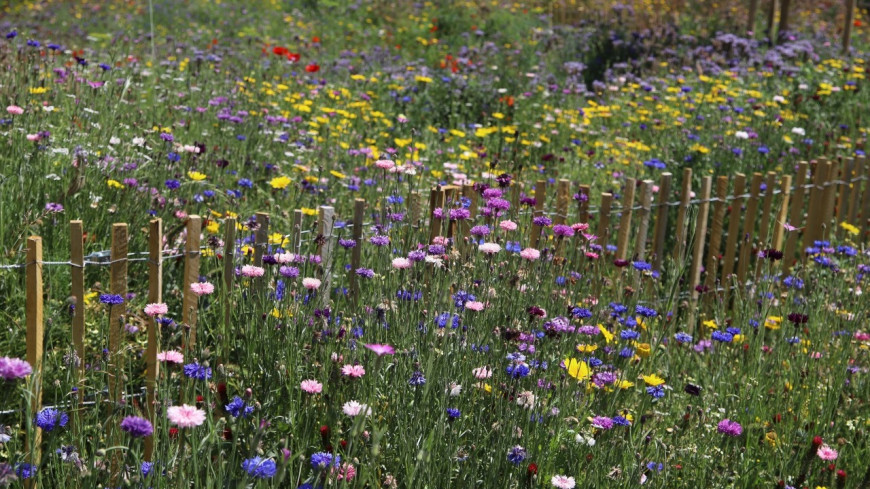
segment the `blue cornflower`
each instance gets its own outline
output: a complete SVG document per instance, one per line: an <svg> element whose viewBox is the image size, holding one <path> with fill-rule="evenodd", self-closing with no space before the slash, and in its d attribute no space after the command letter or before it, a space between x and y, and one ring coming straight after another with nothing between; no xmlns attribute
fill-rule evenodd
<svg viewBox="0 0 870 489"><path fill-rule="evenodd" d="M787 287L797 289L802 289L804 286L804 281L796 277L790 276L783 279L783 284Z"/></svg>
<svg viewBox="0 0 870 489"><path fill-rule="evenodd" d="M242 468L247 472L249 476L256 478L265 479L273 477L277 473L277 468L273 459L264 459L261 457L257 456L246 460L242 464Z"/></svg>
<svg viewBox="0 0 870 489"><path fill-rule="evenodd" d="M230 403L225 406L226 411L229 412L232 417L236 418L240 417L240 416L244 418L252 414L255 407L247 405L247 403L238 396L235 396Z"/></svg>
<svg viewBox="0 0 870 489"><path fill-rule="evenodd" d="M691 343L693 340L692 336L684 332L679 332L675 334L674 338L680 343Z"/></svg>
<svg viewBox="0 0 870 489"><path fill-rule="evenodd" d="M330 467L337 467L340 463L341 457L337 454L334 455L326 452L319 452L312 454L310 460L313 470L324 470Z"/></svg>
<svg viewBox="0 0 870 489"><path fill-rule="evenodd" d="M623 358L630 358L634 355L634 351L632 348L626 347L627 348L623 348L619 353L619 356Z"/></svg>
<svg viewBox="0 0 870 489"><path fill-rule="evenodd" d="M44 408L35 417L34 422L38 427L47 432L53 431L56 427L62 427L66 426L69 420L69 416L65 412L52 408Z"/></svg>
<svg viewBox="0 0 870 489"><path fill-rule="evenodd" d="M639 271L649 271L652 269L652 265L649 263L642 261L636 261L632 262L632 264L635 269Z"/></svg>
<svg viewBox="0 0 870 489"><path fill-rule="evenodd" d="M253 183L250 179L244 178L242 178L237 181L237 185L240 187L247 188L251 188L253 187Z"/></svg>
<svg viewBox="0 0 870 489"><path fill-rule="evenodd" d="M179 181L174 179L170 179L165 181L165 186L170 190L178 189L181 185Z"/></svg>
<svg viewBox="0 0 870 489"><path fill-rule="evenodd" d="M631 426L631 422L626 418L622 416L615 416L611 419L615 425L624 426Z"/></svg>
<svg viewBox="0 0 870 489"><path fill-rule="evenodd" d="M529 366L525 363L520 363L518 364L512 364L506 367L506 372L513 378L520 378L525 377L529 375L530 370Z"/></svg>
<svg viewBox="0 0 870 489"><path fill-rule="evenodd" d="M446 412L448 416L448 419L455 419L460 417L461 413L460 409L454 408L448 408L447 407Z"/></svg>
<svg viewBox="0 0 870 489"><path fill-rule="evenodd" d="M588 309L579 307L575 307L571 310L571 314L576 318L580 318L583 319L588 318L592 316L592 312Z"/></svg>
<svg viewBox="0 0 870 489"><path fill-rule="evenodd" d="M21 463L16 465L15 470L17 476L22 479L27 479L33 477L36 471L36 466L29 463Z"/></svg>
<svg viewBox="0 0 870 489"><path fill-rule="evenodd" d="M375 276L375 272L371 269L367 268L357 268L355 271L356 275L357 275L364 278L372 278Z"/></svg>
<svg viewBox="0 0 870 489"><path fill-rule="evenodd" d="M412 375L410 379L408 380L408 384L412 386L421 386L426 383L426 379L421 371L415 371Z"/></svg>
<svg viewBox="0 0 870 489"><path fill-rule="evenodd" d="M212 369L208 367L195 362L183 366L184 373L187 377L199 380L206 380L211 379L212 375Z"/></svg>
<svg viewBox="0 0 870 489"><path fill-rule="evenodd" d="M507 457L508 461L512 463L517 466L521 464L525 460L527 453L525 449L521 445L517 445L508 450Z"/></svg>
<svg viewBox="0 0 870 489"><path fill-rule="evenodd" d="M626 329L628 330L622 330L620 333L620 338L624 340L632 340L637 339L640 335L640 333L634 330Z"/></svg>
<svg viewBox="0 0 870 489"><path fill-rule="evenodd" d="M609 306L612 310L611 316L616 317L621 315L628 311L627 307L619 303L610 303Z"/></svg>
<svg viewBox="0 0 870 489"><path fill-rule="evenodd" d="M144 461L141 463L140 470L143 477L147 477L152 471L154 463Z"/></svg>
<svg viewBox="0 0 870 489"><path fill-rule="evenodd" d="M646 392L656 399L665 397L665 392L662 386L660 385L658 386L650 386L646 388Z"/></svg>
<svg viewBox="0 0 870 489"><path fill-rule="evenodd" d="M638 304L636 307L636 314L646 318L655 317L659 313L652 308L647 307Z"/></svg>
<svg viewBox="0 0 870 489"><path fill-rule="evenodd" d="M104 304L111 305L119 305L124 303L124 299L121 295L113 294L100 294L99 301Z"/></svg>
<svg viewBox="0 0 870 489"><path fill-rule="evenodd" d="M730 343L733 339L733 335L731 333L720 331L714 331L711 335L711 339L722 342L726 343Z"/></svg>

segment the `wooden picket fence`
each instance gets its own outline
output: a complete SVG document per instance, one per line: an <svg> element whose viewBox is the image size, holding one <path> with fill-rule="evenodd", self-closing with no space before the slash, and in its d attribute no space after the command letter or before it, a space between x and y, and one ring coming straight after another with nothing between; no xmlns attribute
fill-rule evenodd
<svg viewBox="0 0 870 489"><path fill-rule="evenodd" d="M795 177L774 173L716 177L703 176L697 198L693 198L692 169L684 169L679 192L672 190L672 173L661 173L655 200L653 180L626 179L624 191L618 201L612 193L601 193L599 207L591 207L588 198L577 199L572 207L572 186L587 198L591 187L559 179L551 206L547 207L547 182L541 179L535 183L533 216L552 216L554 224L588 223L601 243L608 244L615 231L615 260L647 260L659 271L667 259L675 263L689 262L684 292L690 299L688 328L694 328L702 297L722 293L727 303L729 295L743 293L746 284L758 281L761 271L760 249L782 251L781 273L786 276L797 261L808 259L800 249L818 240L844 236L844 230L837 225L844 222L860 228L859 243L866 244L870 214L870 164L862 157L799 163ZM71 296L76 299L72 324L72 342L78 358L85 359L84 274L85 266L109 266L111 275L109 293L124 296L127 292L127 269L129 261L148 261L148 303L162 302L164 250L162 220L150 220L147 259L133 259L128 252L128 225L120 222L112 226L111 250L108 262L87 262L83 252L83 221L70 221L70 262L43 262L42 239L36 235L28 239L26 270L27 361L33 366L36 390L31 406L33 414L41 410L41 384L43 349L43 267L47 265L69 265L71 273ZM428 241L440 236L452 239L463 253L469 248L470 222L478 215L479 195L472 185L435 187L429 192ZM191 352L196 343L198 298L189 285L199 280L202 219L194 214L186 222L187 239L184 252L172 257L184 259L182 310L181 320L190 330L184 349ZM317 238L322 285L320 299L325 305L332 290L335 210L328 205L318 208ZM125 304L110 306L108 402L114 406L123 399L122 365L119 361ZM145 403L148 416L154 421L160 345L160 324L152 320L147 329ZM234 284L237 222L233 217L224 220L223 285L229 291ZM257 213L252 262L261 267L268 244L270 219L267 213ZM295 210L287 251L300 254L303 231L304 212ZM409 225L425 230L426 219L421 215L422 195L414 191L408 200ZM357 198L353 205L352 238L361 242L366 201ZM360 245L351 251L351 266L347 278L351 298L359 295L355 271L361 264ZM470 220L449 221L446 210L465 197ZM516 213L523 189L521 184L513 184L506 195ZM542 228L532 224L526 245L539 248ZM146 439L144 459L151 460L153 439ZM77 376L83 382L85 361L81 361ZM39 438L31 453L38 460ZM79 389L78 403L82 404L84 388ZM799 230L787 232L785 223ZM435 217L440 207L445 218ZM263 288L262 280L252 285Z"/></svg>

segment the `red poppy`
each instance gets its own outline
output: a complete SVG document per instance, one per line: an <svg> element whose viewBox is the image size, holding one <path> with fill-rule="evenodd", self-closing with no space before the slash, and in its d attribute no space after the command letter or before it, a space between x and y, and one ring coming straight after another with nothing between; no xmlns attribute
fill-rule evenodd
<svg viewBox="0 0 870 489"><path fill-rule="evenodd" d="M320 70L320 66L314 63L313 63L306 66L305 69L306 72L313 73L317 72Z"/></svg>
<svg viewBox="0 0 870 489"><path fill-rule="evenodd" d="M302 56L298 53L288 53L287 55L287 59L294 63L299 61L301 57Z"/></svg>
<svg viewBox="0 0 870 489"><path fill-rule="evenodd" d="M286 56L289 52L290 51L286 48L281 46L277 46L272 49L273 54L280 56Z"/></svg>
<svg viewBox="0 0 870 489"><path fill-rule="evenodd" d="M856 27L860 27L862 26L862 22L859 20L855 20L854 22L854 26Z"/></svg>
<svg viewBox="0 0 870 489"><path fill-rule="evenodd" d="M314 36L312 39L312 42L315 43L320 43L321 41L321 40L318 36Z"/></svg>
<svg viewBox="0 0 870 489"><path fill-rule="evenodd" d="M538 471L538 466L534 463L530 463L527 470L528 475L531 476L536 475Z"/></svg>

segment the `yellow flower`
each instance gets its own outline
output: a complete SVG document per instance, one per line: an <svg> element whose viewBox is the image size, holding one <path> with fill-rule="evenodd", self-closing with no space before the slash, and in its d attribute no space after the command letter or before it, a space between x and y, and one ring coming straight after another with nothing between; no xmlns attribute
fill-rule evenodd
<svg viewBox="0 0 870 489"><path fill-rule="evenodd" d="M112 179L111 179L107 181L107 185L111 188L123 189L124 185L117 181Z"/></svg>
<svg viewBox="0 0 870 489"><path fill-rule="evenodd" d="M47 92L49 88L43 87L31 87L29 90L30 94L43 94Z"/></svg>
<svg viewBox="0 0 870 489"><path fill-rule="evenodd" d="M617 387L624 390L633 387L635 384L632 382L625 380L621 380L613 384Z"/></svg>
<svg viewBox="0 0 870 489"><path fill-rule="evenodd" d="M432 82L432 78L418 75L419 76L415 76L415 81L423 83L430 83Z"/></svg>
<svg viewBox="0 0 870 489"><path fill-rule="evenodd" d="M646 358L650 356L651 350L651 345L647 343L636 343L637 351L637 355L642 358Z"/></svg>
<svg viewBox="0 0 870 489"><path fill-rule="evenodd" d="M346 175L337 171L331 169L330 174L333 176L339 179L343 179L346 178Z"/></svg>
<svg viewBox="0 0 870 489"><path fill-rule="evenodd" d="M207 178L207 175L204 174L196 171L191 171L187 173L188 177L195 181L199 181L203 180Z"/></svg>
<svg viewBox="0 0 870 489"><path fill-rule="evenodd" d="M767 329L776 330L780 329L781 324L782 320L782 317L774 316L770 316L765 319L764 325Z"/></svg>
<svg viewBox="0 0 870 489"><path fill-rule="evenodd" d="M708 321L703 321L703 326L710 329L718 329L718 327L717 323L713 320L706 320Z"/></svg>
<svg viewBox="0 0 870 489"><path fill-rule="evenodd" d="M647 375L641 376L647 385L655 387L664 384L665 380L655 374L650 374L652 375Z"/></svg>
<svg viewBox="0 0 870 489"><path fill-rule="evenodd" d="M600 331L605 338L606 342L607 343L611 343L611 342L614 338L614 334L613 334L605 328L602 324L598 324L599 331Z"/></svg>
<svg viewBox="0 0 870 489"><path fill-rule="evenodd" d="M412 142L411 138L404 139L400 138L394 138L394 140L395 144L401 148L406 146Z"/></svg>
<svg viewBox="0 0 870 489"><path fill-rule="evenodd" d="M206 231L210 233L215 234L219 232L219 226L220 228L219 222L212 220L211 219L206 227Z"/></svg>
<svg viewBox="0 0 870 489"><path fill-rule="evenodd" d="M861 231L856 227L844 221L840 225L840 227L849 233L853 235L858 235Z"/></svg>
<svg viewBox="0 0 870 489"><path fill-rule="evenodd" d="M303 207L301 210L304 215L316 216L318 214L318 210L317 209L307 208Z"/></svg>
<svg viewBox="0 0 870 489"><path fill-rule="evenodd" d="M588 366L585 362L577 360L573 358L569 358L564 360L569 375L580 381L588 379L590 376L590 370Z"/></svg>
<svg viewBox="0 0 870 489"><path fill-rule="evenodd" d="M772 447L775 447L777 443L777 434L772 431L765 434L765 438L764 439L765 443Z"/></svg>
<svg viewBox="0 0 870 489"><path fill-rule="evenodd" d="M93 301L95 299L99 296L99 292L91 292L86 294L85 294L84 298L85 306L90 305Z"/></svg>
<svg viewBox="0 0 870 489"><path fill-rule="evenodd" d="M598 347L597 345L593 344L579 344L576 346L576 350L581 353L592 353L596 351Z"/></svg>
<svg viewBox="0 0 870 489"><path fill-rule="evenodd" d="M285 237L281 234L276 232L271 234L268 238L269 244L274 245L281 245L285 242Z"/></svg>
<svg viewBox="0 0 870 489"><path fill-rule="evenodd" d="M280 176L272 179L270 182L271 187L277 189L283 189L287 187L292 181L289 177L284 176Z"/></svg>

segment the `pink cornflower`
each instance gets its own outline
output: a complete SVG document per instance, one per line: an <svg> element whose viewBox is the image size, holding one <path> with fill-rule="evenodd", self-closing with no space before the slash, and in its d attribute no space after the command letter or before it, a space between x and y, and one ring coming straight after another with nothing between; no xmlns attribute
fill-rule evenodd
<svg viewBox="0 0 870 489"><path fill-rule="evenodd" d="M150 303L145 306L144 310L145 314L152 317L158 315L163 315L168 313L168 306L164 303Z"/></svg>
<svg viewBox="0 0 870 489"><path fill-rule="evenodd" d="M193 293L199 296L208 295L213 293L215 289L213 284L206 282L195 282L190 285L190 288Z"/></svg>
<svg viewBox="0 0 870 489"><path fill-rule="evenodd" d="M206 413L202 410L198 409L194 406L186 405L180 406L172 406L167 409L167 416L170 422L180 428L187 428L196 427L202 425L206 418Z"/></svg>
<svg viewBox="0 0 870 489"><path fill-rule="evenodd" d="M38 142L41 138L39 134L27 134L26 137L27 140L31 142Z"/></svg>
<svg viewBox="0 0 870 489"><path fill-rule="evenodd" d="M264 268L251 265L244 265L241 269L241 275L247 277L262 277L264 274Z"/></svg>
<svg viewBox="0 0 870 489"><path fill-rule="evenodd" d="M575 232L581 232L588 230L590 224L586 223L575 223L571 225L571 227Z"/></svg>
<svg viewBox="0 0 870 489"><path fill-rule="evenodd" d="M489 379L492 375L492 370L484 365L483 367L479 367L472 370L473 375L478 379Z"/></svg>
<svg viewBox="0 0 870 489"><path fill-rule="evenodd" d="M575 479L572 477L561 475L554 475L551 480L552 486L559 489L572 489L576 486Z"/></svg>
<svg viewBox="0 0 870 489"><path fill-rule="evenodd" d="M341 465L340 469L333 468L331 473L336 474L336 480L345 480L350 481L355 478L356 474L356 468L351 464L346 462Z"/></svg>
<svg viewBox="0 0 870 489"><path fill-rule="evenodd" d="M475 311L481 311L485 308L484 303L483 303L479 301L469 301L464 304L465 308Z"/></svg>
<svg viewBox="0 0 870 489"><path fill-rule="evenodd" d="M378 160L375 162L375 166L382 169L387 170L391 169L392 168L396 165L394 161L388 160Z"/></svg>
<svg viewBox="0 0 870 489"><path fill-rule="evenodd" d="M309 394L316 394L322 392L322 384L315 380L309 379L307 380L303 380L300 385L301 389L305 392Z"/></svg>
<svg viewBox="0 0 870 489"><path fill-rule="evenodd" d="M177 351L171 350L169 351L161 352L157 354L157 360L168 363L181 364L184 362L184 355Z"/></svg>
<svg viewBox="0 0 870 489"><path fill-rule="evenodd" d="M345 403L342 408L343 412L350 417L354 417L360 414L363 414L368 417L371 413L371 408L354 400L352 400Z"/></svg>
<svg viewBox="0 0 870 489"><path fill-rule="evenodd" d="M392 267L398 269L406 269L412 267L412 262L407 258L399 257L392 260Z"/></svg>
<svg viewBox="0 0 870 489"><path fill-rule="evenodd" d="M14 105L9 105L6 109L9 114L14 115L20 115L24 113L24 109L18 106Z"/></svg>
<svg viewBox="0 0 870 489"><path fill-rule="evenodd" d="M524 259L531 261L537 260L540 256L540 251L536 249L532 248L527 248L520 251L520 256Z"/></svg>
<svg viewBox="0 0 870 489"><path fill-rule="evenodd" d="M27 361L18 358L0 357L0 377L6 381L20 379L26 377L32 373L32 366Z"/></svg>
<svg viewBox="0 0 870 489"><path fill-rule="evenodd" d="M726 435L736 437L742 434L743 430L742 426L737 422L726 418L719 422L717 428L718 432Z"/></svg>
<svg viewBox="0 0 870 489"><path fill-rule="evenodd" d="M358 378L362 377L365 373L365 368L361 365L353 365L347 364L342 367L341 371L343 375L354 378Z"/></svg>
<svg viewBox="0 0 870 489"><path fill-rule="evenodd" d="M273 255L273 257L278 264L285 264L293 262L295 255L291 253L285 253L278 253Z"/></svg>
<svg viewBox="0 0 870 489"><path fill-rule="evenodd" d="M432 239L432 244L437 245L442 245L442 246L447 244L447 240L448 239L443 236L436 236L436 237Z"/></svg>
<svg viewBox="0 0 870 489"><path fill-rule="evenodd" d="M497 253L501 250L501 246L495 243L484 243L479 246L479 250L485 254L491 255Z"/></svg>
<svg viewBox="0 0 870 489"><path fill-rule="evenodd" d="M838 459L838 452L830 447L829 445L825 444L818 448L817 453L818 457L822 460L827 461L832 461Z"/></svg>
<svg viewBox="0 0 870 489"><path fill-rule="evenodd" d="M366 348L374 352L379 356L387 355L391 355L395 354L395 350L393 346L386 344L363 344Z"/></svg>
<svg viewBox="0 0 870 489"><path fill-rule="evenodd" d="M317 289L321 286L321 281L318 279L308 277L310 278L303 278L302 283L303 287L310 290Z"/></svg>
<svg viewBox="0 0 870 489"><path fill-rule="evenodd" d="M512 231L516 230L518 226L517 225L516 223L510 220L504 220L499 223L499 226L502 230L507 231Z"/></svg>

